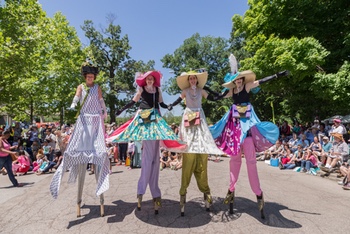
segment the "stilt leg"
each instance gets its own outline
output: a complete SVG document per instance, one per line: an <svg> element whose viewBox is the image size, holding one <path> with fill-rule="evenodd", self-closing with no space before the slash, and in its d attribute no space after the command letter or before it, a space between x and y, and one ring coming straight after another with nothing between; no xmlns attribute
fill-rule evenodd
<svg viewBox="0 0 350 234"><path fill-rule="evenodd" d="M263 209L265 204L263 196L263 192L260 196L257 196L257 200L258 208L260 212L261 218L264 219L265 219L264 209Z"/></svg>
<svg viewBox="0 0 350 234"><path fill-rule="evenodd" d="M101 194L100 197L100 213L101 217L104 217L105 213L104 215L104 194ZM94 165L94 171L96 181L97 183L101 172L101 166Z"/></svg>
<svg viewBox="0 0 350 234"><path fill-rule="evenodd" d="M78 166L78 185L77 202L77 217L81 217L81 211L82 195L84 184L85 179L86 171L87 164L82 164Z"/></svg>
<svg viewBox="0 0 350 234"><path fill-rule="evenodd" d="M141 209L142 197L143 195L142 194L138 194L137 197L138 202L137 206L137 210L140 211Z"/></svg>
<svg viewBox="0 0 350 234"><path fill-rule="evenodd" d="M234 200L235 196L234 191L232 193L229 189L228 192L224 200L224 204L229 204L230 211L230 215L231 214L235 213L233 211Z"/></svg>
<svg viewBox="0 0 350 234"><path fill-rule="evenodd" d="M180 198L180 204L181 212L181 216L184 216L184 212L186 200L186 195L181 195Z"/></svg>
<svg viewBox="0 0 350 234"><path fill-rule="evenodd" d="M208 194L204 194L204 199L205 203L206 211L210 211L210 206L212 203L212 197L210 193L206 193Z"/></svg>
<svg viewBox="0 0 350 234"><path fill-rule="evenodd" d="M161 206L162 207L161 201L161 197L158 197L153 199L154 203L154 208L156 216L158 214L158 210Z"/></svg>

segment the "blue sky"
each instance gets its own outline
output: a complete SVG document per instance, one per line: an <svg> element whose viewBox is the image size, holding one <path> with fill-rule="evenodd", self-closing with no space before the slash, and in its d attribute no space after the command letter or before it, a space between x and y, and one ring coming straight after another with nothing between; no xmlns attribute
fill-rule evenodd
<svg viewBox="0 0 350 234"><path fill-rule="evenodd" d="M108 26L107 15L112 13L116 18L114 23L121 26L122 31L122 35L127 34L132 48L130 54L133 59L146 61L153 60L156 62L155 69L161 71L165 80L175 76L168 69L164 69L160 60L164 55L173 53L177 48L181 46L184 40L190 37L197 32L202 36L209 36L229 38L232 26L231 18L235 14L243 15L248 8L247 0L220 0L216 1L212 0L101 0L97 1L87 0L83 1L75 0L39 0L44 10L50 18L57 12L61 12L65 15L71 26L75 27L83 44L87 45L88 41L81 29L84 20L92 20L96 28L103 28ZM165 93L163 93L165 103L173 102L179 95L171 96ZM173 114L177 115L181 114L181 108L174 108Z"/></svg>

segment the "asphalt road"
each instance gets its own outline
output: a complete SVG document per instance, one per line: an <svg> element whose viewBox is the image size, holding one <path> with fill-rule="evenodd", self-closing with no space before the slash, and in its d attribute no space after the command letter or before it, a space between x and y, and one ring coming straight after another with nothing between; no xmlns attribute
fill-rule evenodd
<svg viewBox="0 0 350 234"><path fill-rule="evenodd" d="M49 185L53 174L47 174L39 176L32 174L18 177L19 182L26 184L21 188L13 188L7 176L0 175L0 205L1 209L0 233L147 233L209 233L346 233L350 210L349 202L350 191L345 191L333 180L291 171L282 171L263 162L258 162L259 175L266 202L265 211L266 219L261 219L257 207L256 198L249 186L244 159L242 166L241 174L236 189L236 196L233 215L228 214L228 206L222 203L227 191L229 179L228 158L222 158L221 162L208 162L209 178L209 183L214 201L210 212L205 211L203 197L199 190L193 177L188 191L184 217L180 217L179 198L179 190L181 178L181 171L166 169L160 172L160 187L162 191L163 206L159 211L159 215L154 214L152 198L149 189L144 196L141 212L136 209L136 191L140 169L127 170L125 166L113 166L113 173L110 177L110 188L105 194L105 217L99 217L99 198L94 195L96 184L93 176L87 175L83 194L82 217L76 218L76 204L77 184L67 184L68 174L64 177L58 199L53 199L49 193Z"/></svg>

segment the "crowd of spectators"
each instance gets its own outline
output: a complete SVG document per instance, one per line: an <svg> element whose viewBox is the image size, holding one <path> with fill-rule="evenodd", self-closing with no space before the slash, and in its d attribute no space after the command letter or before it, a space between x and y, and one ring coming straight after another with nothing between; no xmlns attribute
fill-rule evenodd
<svg viewBox="0 0 350 234"><path fill-rule="evenodd" d="M348 183L349 169L349 134L350 132L349 125L345 126L342 124L340 119L334 119L332 124L320 122L317 118L312 124L307 124L303 126L296 122L291 126L286 120L279 127L280 133L280 137L272 147L265 151L257 154L257 160L265 162L272 165L277 165L282 170L292 169L295 171L307 174L317 175L319 170L322 170L321 176L328 176L332 173L337 173L338 178L345 177L338 183L343 185L343 189L350 190L350 183Z"/></svg>

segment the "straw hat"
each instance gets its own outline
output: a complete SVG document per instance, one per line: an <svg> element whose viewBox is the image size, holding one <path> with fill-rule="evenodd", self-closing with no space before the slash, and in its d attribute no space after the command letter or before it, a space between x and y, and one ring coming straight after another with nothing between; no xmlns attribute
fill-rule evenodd
<svg viewBox="0 0 350 234"><path fill-rule="evenodd" d="M176 78L177 83L180 89L183 90L190 87L189 80L188 81L189 76L196 76L198 82L197 87L202 88L203 88L207 81L208 75L208 73L206 72L198 73L200 72L192 71L188 71L190 72L185 72L181 73L181 75Z"/></svg>
<svg viewBox="0 0 350 234"><path fill-rule="evenodd" d="M330 134L336 138L343 139L343 134L335 132L336 133L332 133Z"/></svg>
<svg viewBox="0 0 350 234"><path fill-rule="evenodd" d="M222 86L223 86L230 89L233 88L237 87L236 86L234 82L236 80L244 77L244 84L255 81L256 77L255 73L254 72L250 70L245 70L247 71L237 72L237 73L233 75L229 73L229 74L226 75L224 79L226 83L223 84Z"/></svg>
<svg viewBox="0 0 350 234"><path fill-rule="evenodd" d="M142 74L141 72L136 78L136 83L141 87L146 86L146 77L150 76L150 75L154 77L154 84L152 84L156 87L160 87L160 79L162 78L162 74L158 71L149 71L147 72Z"/></svg>

